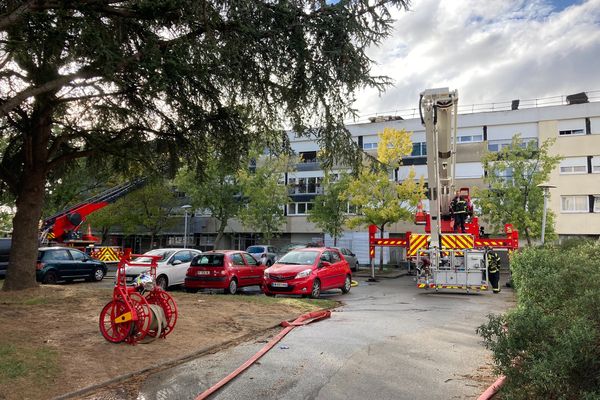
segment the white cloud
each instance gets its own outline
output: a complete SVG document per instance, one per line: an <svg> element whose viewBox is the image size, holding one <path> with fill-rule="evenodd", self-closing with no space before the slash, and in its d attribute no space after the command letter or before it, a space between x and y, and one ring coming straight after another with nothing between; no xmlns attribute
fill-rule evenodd
<svg viewBox="0 0 600 400"><path fill-rule="evenodd" d="M427 88L442 87L458 88L461 105L502 102L518 99L524 100L569 94L584 91L600 90L600 75L598 71L600 60L600 0L587 0L556 11L548 0L414 0L410 11L395 12L395 32L378 47L369 50L369 55L378 63L373 69L373 73L386 75L394 79L394 84L379 98L377 91L369 90L357 95L355 106L361 116L377 113L387 113L416 107L419 93Z"/></svg>

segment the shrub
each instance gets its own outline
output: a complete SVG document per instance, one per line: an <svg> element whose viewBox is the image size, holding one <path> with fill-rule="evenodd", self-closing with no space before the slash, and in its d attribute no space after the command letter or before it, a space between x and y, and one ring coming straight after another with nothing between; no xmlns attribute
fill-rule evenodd
<svg viewBox="0 0 600 400"><path fill-rule="evenodd" d="M502 390L503 399L600 399L600 243L585 243L580 246L565 249L556 247L528 248L514 255L511 260L512 276L515 283L517 298L517 307L503 315L490 315L488 323L478 327L478 333L483 337L486 347L492 350L496 372L509 378Z"/></svg>

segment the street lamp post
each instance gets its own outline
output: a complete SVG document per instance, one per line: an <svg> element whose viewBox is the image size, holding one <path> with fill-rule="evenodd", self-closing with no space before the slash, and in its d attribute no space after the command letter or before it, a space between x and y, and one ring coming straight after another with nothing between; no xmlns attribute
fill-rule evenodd
<svg viewBox="0 0 600 400"><path fill-rule="evenodd" d="M545 183L541 183L543 184L538 184L537 186L543 189L544 202L543 209L542 227L541 234L541 244L543 245L545 241L545 229L546 225L547 209L547 203L549 195L549 189L554 188L556 188L556 186Z"/></svg>
<svg viewBox="0 0 600 400"><path fill-rule="evenodd" d="M189 205L184 205L180 207L185 210L184 211L184 228L183 247L187 249L187 242L188 222L188 210L193 206Z"/></svg>

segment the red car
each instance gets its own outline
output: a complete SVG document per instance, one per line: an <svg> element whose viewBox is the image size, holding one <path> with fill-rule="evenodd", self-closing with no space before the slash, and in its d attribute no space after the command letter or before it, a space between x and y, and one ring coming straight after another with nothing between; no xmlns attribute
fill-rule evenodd
<svg viewBox="0 0 600 400"><path fill-rule="evenodd" d="M329 248L305 248L291 251L282 257L272 266L265 269L262 290L268 296L279 294L293 294L318 298L323 290L340 288L344 294L350 291L352 278L349 265L337 249Z"/></svg>
<svg viewBox="0 0 600 400"><path fill-rule="evenodd" d="M240 287L256 285L261 285L265 266L259 263L253 256L246 252L234 250L221 250L205 252L195 257L188 268L184 282L185 289L189 292L196 292L200 289L224 289L226 293L235 294Z"/></svg>

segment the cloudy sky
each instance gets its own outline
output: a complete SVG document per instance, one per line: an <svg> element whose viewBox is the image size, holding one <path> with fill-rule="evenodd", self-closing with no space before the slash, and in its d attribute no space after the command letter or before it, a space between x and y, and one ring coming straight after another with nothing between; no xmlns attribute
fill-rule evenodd
<svg viewBox="0 0 600 400"><path fill-rule="evenodd" d="M373 74L382 74L393 78L394 84L380 97L376 91L359 92L355 105L362 119L374 114L403 114L397 111L415 108L420 92L427 88L446 87L459 90L460 105L467 105L553 97L585 91L598 91L594 94L600 99L600 0L412 0L411 10L395 12L395 31L380 47L371 49L369 54L377 63L373 70Z"/></svg>

